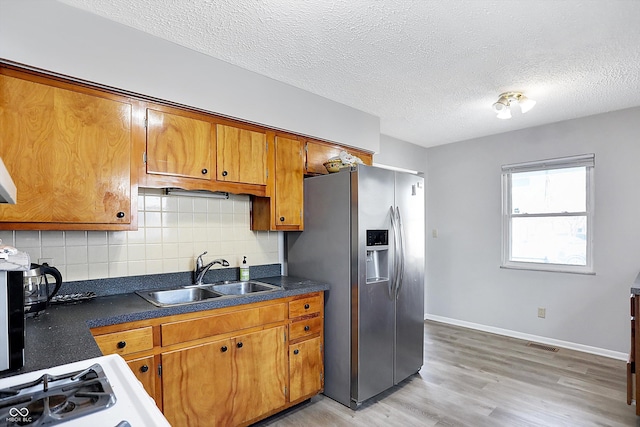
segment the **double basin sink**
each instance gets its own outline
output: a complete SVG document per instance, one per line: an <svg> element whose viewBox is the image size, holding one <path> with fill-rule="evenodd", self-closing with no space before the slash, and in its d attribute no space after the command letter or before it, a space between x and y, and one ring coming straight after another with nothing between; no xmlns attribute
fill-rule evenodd
<svg viewBox="0 0 640 427"><path fill-rule="evenodd" d="M256 281L248 281L230 282L226 281L211 284L197 285L165 290L143 291L137 291L136 293L149 302L159 307L165 307L189 304L207 301L218 298L231 297L238 297L246 295L282 290L282 287Z"/></svg>

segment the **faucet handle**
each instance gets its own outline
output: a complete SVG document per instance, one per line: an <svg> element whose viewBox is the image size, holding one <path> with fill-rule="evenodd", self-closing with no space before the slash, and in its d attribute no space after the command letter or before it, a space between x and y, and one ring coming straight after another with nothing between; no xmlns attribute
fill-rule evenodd
<svg viewBox="0 0 640 427"><path fill-rule="evenodd" d="M205 251L197 257L196 264L196 269L199 270L204 266L202 257L208 253L209 252Z"/></svg>

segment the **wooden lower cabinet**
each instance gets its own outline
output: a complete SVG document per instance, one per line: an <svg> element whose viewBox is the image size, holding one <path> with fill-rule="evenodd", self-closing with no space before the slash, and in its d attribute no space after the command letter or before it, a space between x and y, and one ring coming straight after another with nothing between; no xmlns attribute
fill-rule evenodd
<svg viewBox="0 0 640 427"><path fill-rule="evenodd" d="M323 369L322 342L319 336L315 338L304 341L289 346L290 401L296 401L302 398L317 394L323 387Z"/></svg>
<svg viewBox="0 0 640 427"><path fill-rule="evenodd" d="M91 330L103 353L117 353L123 356L148 393L154 398L169 422L176 426L233 426L248 425L322 392L323 386L323 292L309 294L231 307L96 328ZM150 336L153 347L148 349Z"/></svg>
<svg viewBox="0 0 640 427"><path fill-rule="evenodd" d="M229 339L164 353L162 355L163 413L172 426L208 426L215 425L216 403L225 396L216 392L216 384L215 380L218 373L224 373L224 366L222 362L226 359L225 355L219 352L219 348L224 345L229 346Z"/></svg>
<svg viewBox="0 0 640 427"><path fill-rule="evenodd" d="M286 402L286 374L285 327L281 326L261 331L162 354L163 407L165 416L172 425L191 426L230 426L243 424L283 406Z"/></svg>
<svg viewBox="0 0 640 427"><path fill-rule="evenodd" d="M128 365L138 379L142 384L144 388L151 397L156 398L156 384L157 370L154 358L153 356L148 356L127 361Z"/></svg>

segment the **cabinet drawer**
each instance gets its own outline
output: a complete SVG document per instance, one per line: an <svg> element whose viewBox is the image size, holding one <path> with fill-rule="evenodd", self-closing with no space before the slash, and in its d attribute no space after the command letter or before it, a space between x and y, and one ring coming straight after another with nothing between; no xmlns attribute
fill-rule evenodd
<svg viewBox="0 0 640 427"><path fill-rule="evenodd" d="M310 314L320 313L322 309L323 300L322 299L322 295L316 295L289 302L289 318L294 318Z"/></svg>
<svg viewBox="0 0 640 427"><path fill-rule="evenodd" d="M94 338L103 354L117 354L124 355L152 349L153 345L152 327L147 327L118 332L95 336Z"/></svg>
<svg viewBox="0 0 640 427"><path fill-rule="evenodd" d="M294 340L302 337L309 336L320 333L322 329L323 318L319 316L315 316L317 317L308 318L297 321L290 324L290 340Z"/></svg>
<svg viewBox="0 0 640 427"><path fill-rule="evenodd" d="M263 307L236 311L218 315L209 316L197 319L193 319L162 324L161 329L162 346L166 346L179 343L200 339L275 322L284 321L286 318L286 304L282 303Z"/></svg>

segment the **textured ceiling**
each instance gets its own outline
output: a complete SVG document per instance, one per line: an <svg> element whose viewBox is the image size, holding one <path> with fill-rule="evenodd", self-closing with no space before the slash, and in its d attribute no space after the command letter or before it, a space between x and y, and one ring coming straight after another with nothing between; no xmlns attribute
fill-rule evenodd
<svg viewBox="0 0 640 427"><path fill-rule="evenodd" d="M66 4L83 9L228 62L380 117L381 133L422 146L432 146L640 105L640 1L634 0L431 0L325 0L309 1L287 0L59 0ZM522 91L538 103L526 116L516 111L510 120L498 120L490 108L502 91Z"/></svg>

